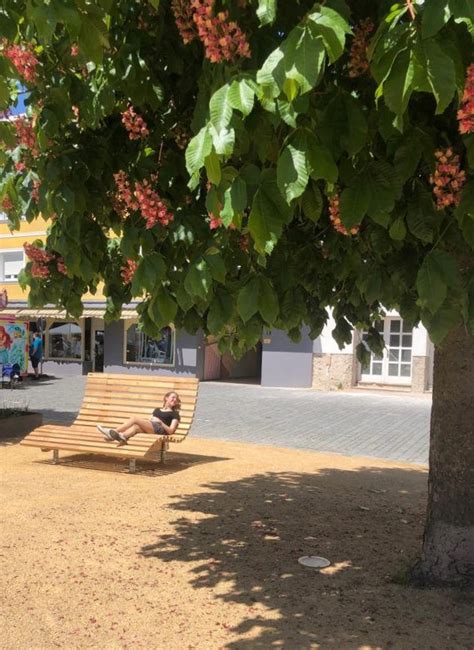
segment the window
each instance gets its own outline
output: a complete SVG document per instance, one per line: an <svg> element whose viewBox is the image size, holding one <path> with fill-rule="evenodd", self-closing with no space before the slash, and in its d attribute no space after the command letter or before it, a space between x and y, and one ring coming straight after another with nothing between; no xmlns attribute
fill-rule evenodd
<svg viewBox="0 0 474 650"><path fill-rule="evenodd" d="M47 329L47 355L49 359L55 359L82 360L82 330L77 322L56 321L50 324Z"/></svg>
<svg viewBox="0 0 474 650"><path fill-rule="evenodd" d="M22 249L17 251L5 251L0 253L0 282L16 282L18 275L24 264L24 257Z"/></svg>
<svg viewBox="0 0 474 650"><path fill-rule="evenodd" d="M161 335L156 338L152 338L140 330L135 322L124 326L126 326L126 340L125 363L135 363L155 365L174 365L175 353L175 333L174 329L168 326L161 329Z"/></svg>

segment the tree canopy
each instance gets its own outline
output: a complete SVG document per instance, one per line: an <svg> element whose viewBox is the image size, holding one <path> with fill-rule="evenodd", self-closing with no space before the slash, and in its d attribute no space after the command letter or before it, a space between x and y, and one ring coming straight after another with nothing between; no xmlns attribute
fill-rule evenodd
<svg viewBox="0 0 474 650"><path fill-rule="evenodd" d="M193 333L199 329L220 339L220 348L238 355L259 341L263 325L283 329L296 341L304 324L316 338L332 309L336 324L333 334L340 345L350 341L353 327L365 327L374 350L382 345L374 322L393 307L410 323L423 322L436 344L461 322L474 334L474 112L473 15L469 0L386 1L382 0L295 0L290 6L276 0L4 0L0 13L0 110L7 111L0 127L0 202L14 229L24 214L31 221L40 213L51 221L46 242L27 246L28 263L21 275L33 307L53 302L80 317L84 293L102 288L107 299L106 319L118 318L122 305L136 298L142 326L149 334L171 322ZM7 110L25 90L26 116L12 119Z"/></svg>

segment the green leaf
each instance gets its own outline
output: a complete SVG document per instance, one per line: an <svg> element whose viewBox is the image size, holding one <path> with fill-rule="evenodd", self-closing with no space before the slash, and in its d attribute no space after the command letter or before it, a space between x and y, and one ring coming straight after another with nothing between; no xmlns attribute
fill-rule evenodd
<svg viewBox="0 0 474 650"><path fill-rule="evenodd" d="M398 241L402 241L406 236L406 228L405 223L403 218L397 218L391 225L389 230L389 234L391 238Z"/></svg>
<svg viewBox="0 0 474 650"><path fill-rule="evenodd" d="M221 254L217 253L218 254L209 254L204 257L209 267L213 279L222 284L225 284L227 271L224 260Z"/></svg>
<svg viewBox="0 0 474 650"><path fill-rule="evenodd" d="M237 300L237 310L244 323L246 323L253 316L257 313L258 309L259 279L254 275L242 288L239 292Z"/></svg>
<svg viewBox="0 0 474 650"><path fill-rule="evenodd" d="M429 332L430 338L435 345L439 345L450 331L456 327L461 322L461 315L459 310L448 304L441 307L434 315L422 310L422 322Z"/></svg>
<svg viewBox="0 0 474 650"><path fill-rule="evenodd" d="M55 8L54 6L47 4L40 4L39 6L29 9L28 12L29 17L34 23L39 36L46 44L49 44L55 31L58 20ZM28 7L32 7L30 3Z"/></svg>
<svg viewBox="0 0 474 650"><path fill-rule="evenodd" d="M427 72L428 80L437 103L436 115L443 113L453 98L456 88L456 82L455 67L452 59L445 53L434 39L427 39L423 43L427 64Z"/></svg>
<svg viewBox="0 0 474 650"><path fill-rule="evenodd" d="M276 180L274 170L266 170L262 172L260 184L254 198L249 218L249 231L255 242L255 247L258 253L268 254L272 251L282 232L283 227L288 221L291 216L292 212L280 192Z"/></svg>
<svg viewBox="0 0 474 650"><path fill-rule="evenodd" d="M424 188L417 187L412 197L409 198L407 212L407 225L411 233L423 242L433 242L439 227L440 216L434 205L431 192L429 192Z"/></svg>
<svg viewBox="0 0 474 650"><path fill-rule="evenodd" d="M184 283L184 287L190 296L200 298L204 300L206 299L212 285L212 276L208 265L205 260L201 260L201 261L191 266L186 275Z"/></svg>
<svg viewBox="0 0 474 650"><path fill-rule="evenodd" d="M196 172L200 170L203 165L206 158L210 153L212 148L212 139L207 126L201 129L197 135L192 138L186 150L185 158L187 171L191 176Z"/></svg>
<svg viewBox="0 0 474 650"><path fill-rule="evenodd" d="M290 204L292 200L300 196L304 191L307 185L309 176L307 162L307 139L303 133L297 131L297 134L283 150L278 160L277 167L277 181L280 191L285 195L287 203Z"/></svg>
<svg viewBox="0 0 474 650"><path fill-rule="evenodd" d="M328 7L319 5L319 11L309 14L307 18L315 36L321 36L331 62L335 62L342 54L344 49L346 33L350 33L350 27L346 20L336 11Z"/></svg>
<svg viewBox="0 0 474 650"><path fill-rule="evenodd" d="M9 122L4 122L0 121L0 141L4 143L9 147L14 146L16 142L16 138L14 130L14 126Z"/></svg>
<svg viewBox="0 0 474 650"><path fill-rule="evenodd" d="M344 133L341 133L341 141L349 155L353 156L361 150L366 143L368 131L368 127L366 119L362 109L362 105L360 101L351 95L344 93L343 99L347 117L347 125Z"/></svg>
<svg viewBox="0 0 474 650"><path fill-rule="evenodd" d="M458 268L454 259L445 251L434 249L425 258L417 276L416 285L420 299L421 305L433 314L440 308L446 298L448 286L453 287L460 283L460 276Z"/></svg>
<svg viewBox="0 0 474 650"><path fill-rule="evenodd" d="M321 74L325 56L324 47L321 41L308 26L297 25L290 33L280 46L270 54L257 74L257 82L263 86L276 87L276 91L272 90L273 97L278 96L279 90L283 90L287 80L295 80L301 94L308 92L316 85Z"/></svg>
<svg viewBox="0 0 474 650"><path fill-rule="evenodd" d="M449 6L450 10L455 18L460 19L472 19L472 0L449 0Z"/></svg>
<svg viewBox="0 0 474 650"><path fill-rule="evenodd" d="M436 35L441 28L448 22L451 16L451 11L449 5L449 0L425 0L424 5L422 19L422 37L425 39Z"/></svg>
<svg viewBox="0 0 474 650"><path fill-rule="evenodd" d="M207 325L210 333L217 336L231 320L234 308L234 301L232 296L226 291L219 289L216 292L209 309L207 317Z"/></svg>
<svg viewBox="0 0 474 650"><path fill-rule="evenodd" d="M164 259L159 253L153 252L143 257L140 261L133 277L131 290L133 296L141 295L144 290L150 293L156 293L166 275L166 265Z"/></svg>
<svg viewBox="0 0 474 650"><path fill-rule="evenodd" d="M460 225L463 236L465 240L469 245L474 252L474 216L472 215L466 214L462 216L460 221Z"/></svg>
<svg viewBox="0 0 474 650"><path fill-rule="evenodd" d="M406 111L413 88L414 66L412 52L405 50L398 55L391 69L390 74L383 85L383 93L384 99L388 107L396 114L397 118L396 126L401 130L403 113Z"/></svg>
<svg viewBox="0 0 474 650"><path fill-rule="evenodd" d="M350 229L355 226L360 224L368 209L370 198L370 189L366 179L358 177L358 181L355 186L347 188L341 193L340 204L341 220L346 229Z"/></svg>
<svg viewBox="0 0 474 650"><path fill-rule="evenodd" d="M235 129L222 128L219 132L213 125L210 125L209 130L216 153L227 157L231 155L233 151L235 142Z"/></svg>
<svg viewBox="0 0 474 650"><path fill-rule="evenodd" d="M313 138L310 139L307 153L308 163L310 175L314 180L323 179L332 184L336 183L338 176L338 168L330 151L326 148L320 145Z"/></svg>
<svg viewBox="0 0 474 650"><path fill-rule="evenodd" d="M163 289L152 298L147 311L148 315L157 326L159 328L165 327L173 323L175 317L177 312L177 305L175 301L168 292Z"/></svg>
<svg viewBox="0 0 474 650"><path fill-rule="evenodd" d="M262 26L273 23L276 17L277 5L277 0L258 0L257 15L260 21L260 25Z"/></svg>
<svg viewBox="0 0 474 650"><path fill-rule="evenodd" d="M232 106L229 100L231 89L230 83L222 87L212 95L209 105L210 113L210 121L218 133L229 125L233 111Z"/></svg>
<svg viewBox="0 0 474 650"><path fill-rule="evenodd" d="M259 279L258 305L258 309L265 322L270 326L274 324L279 311L279 304L277 295L269 280L263 277Z"/></svg>
<svg viewBox="0 0 474 650"><path fill-rule="evenodd" d="M220 215L223 220L223 224L228 227L232 221L235 215L243 213L247 206L247 187L245 181L240 177L236 177L233 181L229 188L226 189L224 193L224 205L221 211Z"/></svg>
<svg viewBox="0 0 474 650"><path fill-rule="evenodd" d="M99 17L88 15L83 15L81 29L79 37L79 44L81 52L94 63L101 64L103 58L104 48L108 47L108 40L106 27Z"/></svg>
<svg viewBox="0 0 474 650"><path fill-rule="evenodd" d="M227 98L232 108L241 112L245 116L249 115L253 108L256 88L256 84L245 78L238 80L234 80L230 85L229 91L227 95Z"/></svg>
<svg viewBox="0 0 474 650"><path fill-rule="evenodd" d="M421 157L422 151L420 140L415 133L412 131L407 134L395 153L394 160L395 169L401 180L404 182L413 176Z"/></svg>
<svg viewBox="0 0 474 650"><path fill-rule="evenodd" d="M217 186L221 183L221 168L219 159L215 152L211 150L211 153L206 157L205 161L205 166L208 179L210 182Z"/></svg>
<svg viewBox="0 0 474 650"><path fill-rule="evenodd" d="M301 203L302 209L306 217L315 223L320 218L322 210L323 204L322 196L318 186L311 181L303 194Z"/></svg>

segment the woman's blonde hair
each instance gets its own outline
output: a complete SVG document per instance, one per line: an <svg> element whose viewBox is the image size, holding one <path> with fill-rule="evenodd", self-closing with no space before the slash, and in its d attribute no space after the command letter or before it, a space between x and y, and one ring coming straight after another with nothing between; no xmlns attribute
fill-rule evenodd
<svg viewBox="0 0 474 650"><path fill-rule="evenodd" d="M175 408L178 410L181 408L181 401L179 396L177 392L175 391L169 391L164 395L163 402L163 407L165 404L167 399L170 395L175 394L177 398L177 404Z"/></svg>

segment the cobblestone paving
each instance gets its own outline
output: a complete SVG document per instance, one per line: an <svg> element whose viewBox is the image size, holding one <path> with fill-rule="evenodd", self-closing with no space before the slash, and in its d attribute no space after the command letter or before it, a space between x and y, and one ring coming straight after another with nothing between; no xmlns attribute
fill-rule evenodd
<svg viewBox="0 0 474 650"><path fill-rule="evenodd" d="M356 390L348 392L320 392L304 389L263 388L257 385L210 382L200 384L198 404L192 434L200 437L339 453L354 456L366 456L424 464L428 463L429 427L431 400L429 395L414 395L403 393L365 392ZM31 410L43 412L44 421L72 422L81 403L86 377L78 376L63 379L52 378L35 381L29 380L19 389L12 391L5 389L1 392L1 402L5 404L27 404Z"/></svg>

